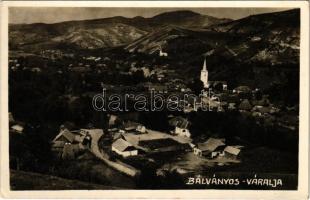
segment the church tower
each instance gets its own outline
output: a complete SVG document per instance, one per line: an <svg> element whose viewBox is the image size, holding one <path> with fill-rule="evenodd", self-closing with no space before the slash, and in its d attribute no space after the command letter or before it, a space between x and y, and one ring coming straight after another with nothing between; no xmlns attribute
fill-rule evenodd
<svg viewBox="0 0 310 200"><path fill-rule="evenodd" d="M204 84L204 88L208 88L208 71L206 65L206 59L204 59L203 69L201 70L201 74L200 79L203 83Z"/></svg>

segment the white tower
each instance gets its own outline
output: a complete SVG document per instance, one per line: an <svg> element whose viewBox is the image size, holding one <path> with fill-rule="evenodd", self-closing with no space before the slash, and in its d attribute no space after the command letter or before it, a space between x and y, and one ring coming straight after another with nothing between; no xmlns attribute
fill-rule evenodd
<svg viewBox="0 0 310 200"><path fill-rule="evenodd" d="M201 74L200 79L203 83L204 84L204 88L208 88L208 71L206 65L206 59L204 60L203 69L201 70Z"/></svg>
<svg viewBox="0 0 310 200"><path fill-rule="evenodd" d="M162 51L161 45L160 47L159 56L162 57L167 57L168 55L168 53Z"/></svg>

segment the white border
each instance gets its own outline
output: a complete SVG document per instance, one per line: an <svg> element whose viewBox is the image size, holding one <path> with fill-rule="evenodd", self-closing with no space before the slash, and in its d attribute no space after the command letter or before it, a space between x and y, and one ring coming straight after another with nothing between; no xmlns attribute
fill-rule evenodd
<svg viewBox="0 0 310 200"><path fill-rule="evenodd" d="M248 199L306 199L308 194L308 170L309 112L309 2L305 1L170 1L104 1L91 1L93 2L79 1L75 2L71 1L62 2L56 1L35 2L35 1L15 1L11 2L2 2L1 9L1 62L0 102L1 120L0 126L1 130L0 139L1 177L1 196L12 198L110 198L163 198L168 199L172 198L191 199L203 198ZM8 129L8 30L8 7L47 7L45 6L56 7L284 7L301 8L301 34L300 57L300 117L299 140L299 162L298 191L267 191L245 190L148 190L100 190L84 191L80 190L64 191L10 191L9 188Z"/></svg>

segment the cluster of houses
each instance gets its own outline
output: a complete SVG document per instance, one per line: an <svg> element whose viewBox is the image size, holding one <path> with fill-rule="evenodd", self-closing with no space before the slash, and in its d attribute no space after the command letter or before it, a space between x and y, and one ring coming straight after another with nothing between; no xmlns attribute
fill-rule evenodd
<svg viewBox="0 0 310 200"><path fill-rule="evenodd" d="M221 138L213 138L211 137L206 141L202 143L198 143L194 148L194 154L198 156L203 156L212 159L219 157L223 157L231 159L238 159L238 157L243 147L239 145L231 146L225 144L225 139Z"/></svg>
<svg viewBox="0 0 310 200"><path fill-rule="evenodd" d="M65 57L70 58L74 58L74 54L72 53L65 53L59 50L48 49L46 50L42 50L40 53L41 56L45 58L48 58L52 60L59 59L61 59Z"/></svg>
<svg viewBox="0 0 310 200"><path fill-rule="evenodd" d="M20 61L17 59L9 59L9 69L13 71L16 71L20 70L29 71L37 73L41 72L43 70L39 67L30 67L21 65Z"/></svg>
<svg viewBox="0 0 310 200"><path fill-rule="evenodd" d="M169 81L175 74L175 70L171 69L168 69L168 65L164 65L160 66L154 65L151 69L151 67L146 65L146 66L139 67L135 64L137 63L132 63L128 72L127 73L128 75L132 75L134 73L138 71L142 71L145 78L152 78L157 81L160 82L169 82Z"/></svg>
<svg viewBox="0 0 310 200"><path fill-rule="evenodd" d="M154 130L148 129L142 124L130 121L126 121L121 127L117 128L113 128L108 130L112 137L113 138L111 147L114 152L124 157L136 155L146 155L150 154L177 151L182 151L190 148L189 144L192 140L189 138L185 138L178 135L174 135ZM110 118L116 118L113 114Z"/></svg>
<svg viewBox="0 0 310 200"><path fill-rule="evenodd" d="M152 130L137 122L127 121L118 125L113 127L118 119L118 116L114 115L109 115L109 126L114 128L107 129L109 133L113 138L111 147L112 151L123 157L154 154L155 153L178 152L188 152L192 151L196 156L210 159L214 159L220 157L232 160L233 159L235 160L239 158L241 150L244 146L236 145L225 145L225 139L219 138L210 138L204 142L194 144L191 135L189 128L190 123L185 117L169 115L169 124L173 129L168 133Z"/></svg>
<svg viewBox="0 0 310 200"><path fill-rule="evenodd" d="M146 156L156 154L164 154L170 152L192 152L199 157L204 157L210 159L226 156L224 157L232 159L237 159L241 150L242 146L225 146L225 139L210 138L206 141L201 143L193 144L190 132L188 127L190 123L186 118L170 116L169 124L175 128L169 133L167 133L149 129L140 123L127 120L128 121L123 121L115 115L109 115L108 123L110 128L103 133L103 129L90 129L70 130L61 125L60 132L52 141L52 151L56 154L58 158L65 159L73 159L78 158L84 153L92 148L92 138L95 134L101 137L105 137L108 141L102 149L102 152L106 150L105 154L109 154L124 158L135 156ZM99 146L101 144L95 144Z"/></svg>
<svg viewBox="0 0 310 200"><path fill-rule="evenodd" d="M89 154L89 149L90 151L92 137L90 136L93 134L102 134L104 130L100 129L86 129L74 130L70 130L63 125L60 128L60 132L56 136L51 143L51 149L57 158L60 158L65 160L80 159L85 156L85 152Z"/></svg>

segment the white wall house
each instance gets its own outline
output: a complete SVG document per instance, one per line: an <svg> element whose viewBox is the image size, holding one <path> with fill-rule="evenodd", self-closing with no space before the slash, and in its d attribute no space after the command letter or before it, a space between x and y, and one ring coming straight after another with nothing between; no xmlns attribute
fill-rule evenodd
<svg viewBox="0 0 310 200"><path fill-rule="evenodd" d="M13 125L11 128L14 132L19 133L23 133L24 127L22 125L16 124L17 125Z"/></svg>
<svg viewBox="0 0 310 200"><path fill-rule="evenodd" d="M160 46L159 56L162 57L167 57L168 55L168 53L162 51L162 48Z"/></svg>
<svg viewBox="0 0 310 200"><path fill-rule="evenodd" d="M125 157L133 156L138 155L138 150L128 142L120 138L121 139L116 140L112 145L112 151L113 151L122 156Z"/></svg>
<svg viewBox="0 0 310 200"><path fill-rule="evenodd" d="M176 126L175 129L175 134L180 135L178 136L189 137L190 139L191 135L190 131L186 128L181 128Z"/></svg>

